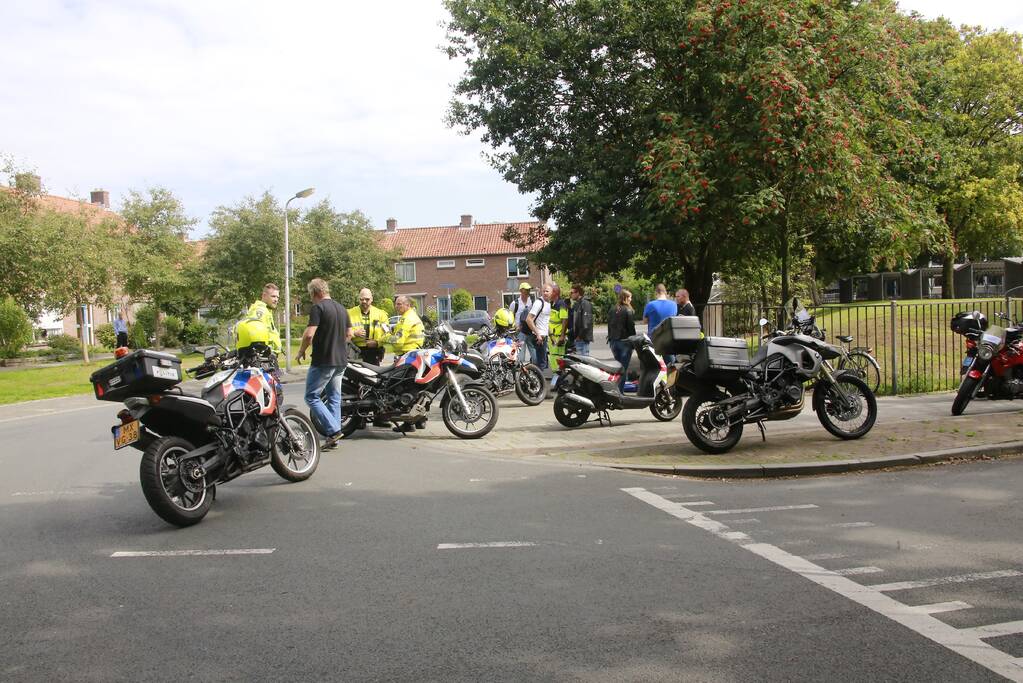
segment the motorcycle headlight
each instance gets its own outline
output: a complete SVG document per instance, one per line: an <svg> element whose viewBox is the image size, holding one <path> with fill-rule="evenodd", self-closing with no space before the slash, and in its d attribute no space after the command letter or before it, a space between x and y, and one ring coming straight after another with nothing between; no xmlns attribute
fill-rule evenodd
<svg viewBox="0 0 1023 683"><path fill-rule="evenodd" d="M984 344L979 347L978 352L978 357L982 360L986 361L990 361L993 357L994 353L994 349L988 345Z"/></svg>

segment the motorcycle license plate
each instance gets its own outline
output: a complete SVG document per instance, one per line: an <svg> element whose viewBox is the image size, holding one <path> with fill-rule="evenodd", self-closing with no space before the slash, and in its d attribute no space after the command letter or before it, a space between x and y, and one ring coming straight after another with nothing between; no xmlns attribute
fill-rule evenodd
<svg viewBox="0 0 1023 683"><path fill-rule="evenodd" d="M973 360L971 356L967 356L963 358L962 363L962 367L969 367L972 363Z"/></svg>
<svg viewBox="0 0 1023 683"><path fill-rule="evenodd" d="M137 419L133 421L112 427L114 445L114 449L117 450L132 444L140 439L140 423Z"/></svg>

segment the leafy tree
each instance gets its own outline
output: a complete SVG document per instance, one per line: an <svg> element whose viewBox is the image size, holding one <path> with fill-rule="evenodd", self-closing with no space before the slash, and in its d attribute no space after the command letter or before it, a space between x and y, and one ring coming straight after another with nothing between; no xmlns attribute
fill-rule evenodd
<svg viewBox="0 0 1023 683"><path fill-rule="evenodd" d="M195 219L188 217L181 202L167 189L153 186L144 193L131 190L120 213L128 226L127 251L123 264L123 280L125 292L135 299L147 302L159 313L168 302L179 300L185 290L197 291L196 283L185 278L183 268L193 255L186 241L190 228L196 224ZM160 317L157 313L153 330L156 348L162 348Z"/></svg>
<svg viewBox="0 0 1023 683"><path fill-rule="evenodd" d="M38 214L37 193L12 187L8 190L0 190L0 296L11 296L34 318L43 312L43 297L49 272L50 251L44 235L38 224ZM3 170L13 176L16 170L10 162L5 162Z"/></svg>
<svg viewBox="0 0 1023 683"><path fill-rule="evenodd" d="M781 271L782 296L787 296L792 250L810 244L826 267L910 258L928 238L932 220L927 202L903 179L914 170L909 161L892 162L890 151L910 145L911 82L902 76L907 20L888 3L800 0L780 4L773 0L583 0L571 3L538 3L527 0L447 0L449 56L466 60L467 70L455 91L449 120L469 131L479 129L494 148L493 164L523 191L538 193L535 215L558 224L539 258L589 283L632 262L640 275L685 283L696 301L707 300L714 273L761 253L773 256Z"/></svg>
<svg viewBox="0 0 1023 683"><path fill-rule="evenodd" d="M470 292L462 288L460 288L451 293L451 298L452 314L457 314L469 310L473 308L473 298Z"/></svg>
<svg viewBox="0 0 1023 683"><path fill-rule="evenodd" d="M66 315L77 312L81 321L81 307L88 305L104 305L108 307L113 299L115 274L120 268L120 254L122 227L109 219L96 222L96 217L85 212L71 213L42 210L36 214L35 230L46 245L48 260L48 276L45 281L45 291L42 302L45 308ZM89 362L87 335L81 334L81 347L83 362Z"/></svg>
<svg viewBox="0 0 1023 683"><path fill-rule="evenodd" d="M14 358L23 347L33 340L32 323L25 311L9 296L0 301L0 358Z"/></svg>

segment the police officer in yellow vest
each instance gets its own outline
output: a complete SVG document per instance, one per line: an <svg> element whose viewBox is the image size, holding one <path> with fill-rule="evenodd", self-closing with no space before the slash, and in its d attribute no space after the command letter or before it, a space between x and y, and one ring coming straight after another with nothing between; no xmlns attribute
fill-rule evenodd
<svg viewBox="0 0 1023 683"><path fill-rule="evenodd" d="M373 298L371 290L367 288L362 288L359 293L359 302L357 306L348 309L348 315L352 325L353 333L352 341L359 350L361 359L367 363L379 366L385 354L384 342L388 332L388 316L385 311L372 305Z"/></svg>
<svg viewBox="0 0 1023 683"><path fill-rule="evenodd" d="M278 286L273 283L267 283L262 290L261 299L254 302L247 311L245 318L259 320L266 326L268 333L268 345L275 354L281 353L282 349L280 334L275 322L273 312L279 302L280 294Z"/></svg>
<svg viewBox="0 0 1023 683"><path fill-rule="evenodd" d="M407 296L400 295L395 298L395 311L400 315L400 319L387 341L387 347L394 352L397 357L409 351L420 348L424 340L424 326L421 319L411 305Z"/></svg>
<svg viewBox="0 0 1023 683"><path fill-rule="evenodd" d="M557 361L565 355L567 326L570 310L568 302L562 298L560 288L556 283L552 286L548 344L549 366L553 372L558 372L558 365Z"/></svg>

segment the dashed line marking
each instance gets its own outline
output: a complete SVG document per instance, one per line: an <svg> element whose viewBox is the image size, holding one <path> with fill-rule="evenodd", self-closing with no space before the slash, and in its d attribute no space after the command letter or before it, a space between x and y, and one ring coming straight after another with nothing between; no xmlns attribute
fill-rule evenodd
<svg viewBox="0 0 1023 683"><path fill-rule="evenodd" d="M818 554L808 555L804 558L811 561L816 561L838 559L842 559L847 557L847 555L839 553L820 553Z"/></svg>
<svg viewBox="0 0 1023 683"><path fill-rule="evenodd" d="M511 542L494 542L472 543L442 543L437 545L437 550L462 549L502 548L531 547L538 545L532 542L525 542L513 541Z"/></svg>
<svg viewBox="0 0 1023 683"><path fill-rule="evenodd" d="M768 507L739 509L716 510L707 512L707 514L719 515L740 514L766 512L806 509L817 509L819 506L812 504L805 504L801 505L777 506Z"/></svg>
<svg viewBox="0 0 1023 683"><path fill-rule="evenodd" d="M883 572L883 569L873 566L864 566L860 567L855 567L833 570L837 574L841 576L849 576L870 574Z"/></svg>
<svg viewBox="0 0 1023 683"><path fill-rule="evenodd" d="M196 550L149 551L118 551L110 555L111 558L161 557L206 556L258 555L272 554L276 548L256 548L254 549L230 549Z"/></svg>
<svg viewBox="0 0 1023 683"><path fill-rule="evenodd" d="M685 501L684 504L691 507L694 506L706 506L716 504L712 501Z"/></svg>
<svg viewBox="0 0 1023 683"><path fill-rule="evenodd" d="M642 488L623 488L622 491L662 511L699 528L703 528L719 538L736 541L743 548L773 563L902 625L942 646L1011 680L1023 682L1023 658L1017 658L987 643L981 639L1011 633L1023 632L1023 622L1012 622L973 629L957 629L920 610L904 604L882 593L877 587L865 586L771 544L752 542L745 535L731 532L727 526Z"/></svg>
<svg viewBox="0 0 1023 683"><path fill-rule="evenodd" d="M924 580L898 582L883 584L879 584L868 586L874 590L884 592L904 590L950 584L963 583L985 580L1023 576L1023 572L1015 570L997 571L975 573Z"/></svg>
<svg viewBox="0 0 1023 683"><path fill-rule="evenodd" d="M875 526L874 523L868 522L851 522L845 523L830 524L827 526L834 528L864 528L871 527Z"/></svg>

